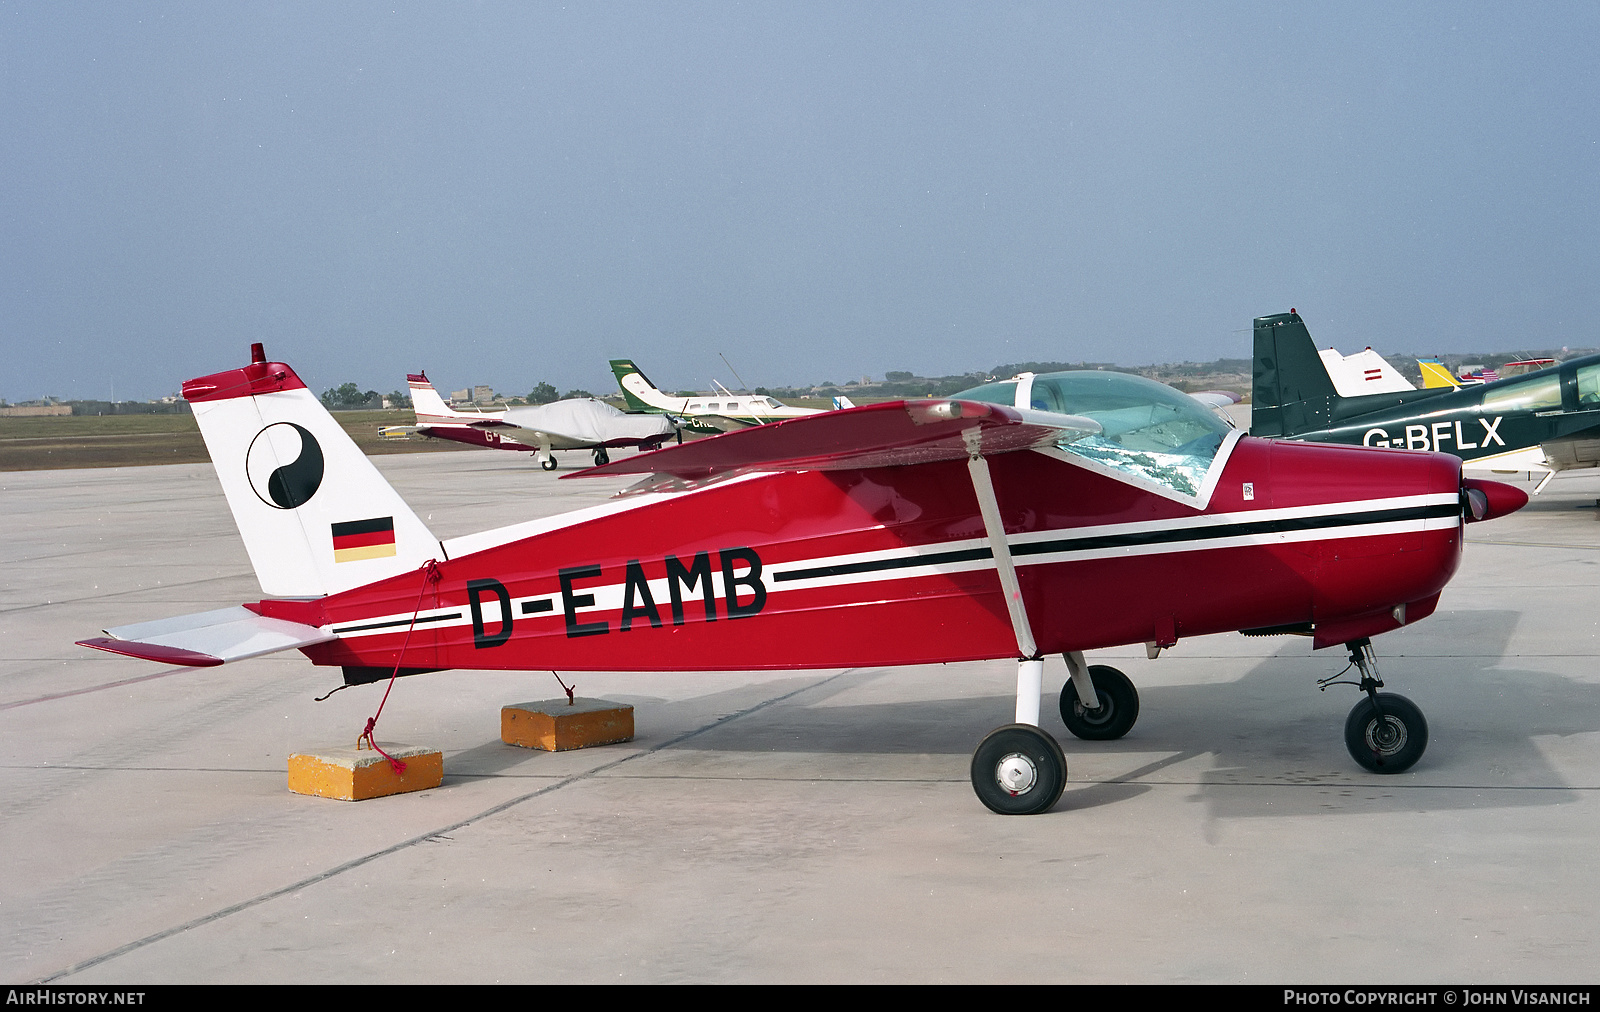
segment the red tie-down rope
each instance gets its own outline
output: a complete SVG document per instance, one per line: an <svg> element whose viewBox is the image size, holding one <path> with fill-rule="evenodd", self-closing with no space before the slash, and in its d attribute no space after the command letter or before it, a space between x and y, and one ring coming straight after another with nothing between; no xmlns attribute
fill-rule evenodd
<svg viewBox="0 0 1600 1012"><path fill-rule="evenodd" d="M382 754L397 775L403 775L408 764L389 755L377 745L373 735L376 724L399 672L404 653L406 649L425 594L430 584L437 584L443 579L437 561L431 559L422 564L423 580L405 639L397 656L394 668L383 698L375 714L367 720L364 730L358 737L357 748L361 749L363 740L372 749Z"/></svg>

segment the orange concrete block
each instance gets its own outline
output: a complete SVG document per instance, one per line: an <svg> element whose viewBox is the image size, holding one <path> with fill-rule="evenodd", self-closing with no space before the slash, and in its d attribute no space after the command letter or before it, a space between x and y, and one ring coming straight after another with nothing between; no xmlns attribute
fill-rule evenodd
<svg viewBox="0 0 1600 1012"><path fill-rule="evenodd" d="M502 740L507 744L553 751L567 750L631 740L634 735L633 706L610 701L578 697L573 700L562 698L511 705L502 708Z"/></svg>
<svg viewBox="0 0 1600 1012"><path fill-rule="evenodd" d="M292 792L344 800L363 800L395 794L429 789L441 785L443 770L442 752L422 746L394 745L383 742L384 751L405 763L405 772L397 774L383 755L373 750L348 747L322 749L312 752L292 754L288 761L288 787Z"/></svg>

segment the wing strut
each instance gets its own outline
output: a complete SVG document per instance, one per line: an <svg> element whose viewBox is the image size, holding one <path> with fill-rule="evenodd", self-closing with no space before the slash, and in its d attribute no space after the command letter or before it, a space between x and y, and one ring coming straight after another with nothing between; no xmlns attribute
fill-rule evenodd
<svg viewBox="0 0 1600 1012"><path fill-rule="evenodd" d="M1039 725L1043 662L1035 642L1005 532L987 462L978 450L978 429L967 429L969 449L968 467L1016 638L1020 658L1018 676L1015 721L1020 724Z"/></svg>

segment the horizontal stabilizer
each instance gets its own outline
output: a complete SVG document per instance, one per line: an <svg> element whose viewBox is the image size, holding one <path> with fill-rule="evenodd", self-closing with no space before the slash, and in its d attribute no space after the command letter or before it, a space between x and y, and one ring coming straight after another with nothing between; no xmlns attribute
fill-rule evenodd
<svg viewBox="0 0 1600 1012"><path fill-rule="evenodd" d="M79 641L78 645L159 662L191 666L210 666L329 641L338 638L316 627L258 615L241 605L229 608L107 629L106 636Z"/></svg>
<svg viewBox="0 0 1600 1012"><path fill-rule="evenodd" d="M1053 445L1101 432L1099 423L1084 417L1021 409L974 401L940 400L932 401L895 401L800 417L689 442L574 473L565 477L662 474L692 480L741 471L814 470L849 470L963 459Z"/></svg>

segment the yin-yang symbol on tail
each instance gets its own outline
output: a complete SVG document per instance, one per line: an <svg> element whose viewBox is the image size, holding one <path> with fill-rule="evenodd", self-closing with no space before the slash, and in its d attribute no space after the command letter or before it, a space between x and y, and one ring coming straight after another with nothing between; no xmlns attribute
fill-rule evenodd
<svg viewBox="0 0 1600 1012"><path fill-rule="evenodd" d="M254 438L247 453L246 466L247 478L253 490L264 503L277 509L292 510L309 501L319 488L324 476L324 458L319 444L309 431L295 423L281 422L264 427Z"/></svg>

